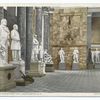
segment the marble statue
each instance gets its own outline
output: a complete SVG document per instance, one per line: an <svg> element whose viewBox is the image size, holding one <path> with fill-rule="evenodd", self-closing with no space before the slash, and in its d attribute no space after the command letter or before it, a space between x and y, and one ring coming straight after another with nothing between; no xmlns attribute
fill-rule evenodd
<svg viewBox="0 0 100 100"><path fill-rule="evenodd" d="M33 38L32 53L32 56L31 60L34 61L38 61L39 48L39 43L37 39L37 35L36 34Z"/></svg>
<svg viewBox="0 0 100 100"><path fill-rule="evenodd" d="M3 65L8 63L8 52L9 40L9 36L10 32L7 26L7 20L6 19L2 19L1 21L0 28L0 64Z"/></svg>
<svg viewBox="0 0 100 100"><path fill-rule="evenodd" d="M95 55L95 57L96 63L100 62L100 60L99 56L100 52L99 52L98 48L96 48Z"/></svg>
<svg viewBox="0 0 100 100"><path fill-rule="evenodd" d="M65 53L63 49L64 48L61 48L58 53L60 56L60 63L64 63L65 61Z"/></svg>
<svg viewBox="0 0 100 100"><path fill-rule="evenodd" d="M47 65L47 63L52 64L53 64L52 58L50 54L48 54L47 49L44 51L44 61Z"/></svg>
<svg viewBox="0 0 100 100"><path fill-rule="evenodd" d="M39 46L39 60L42 61L43 61L44 49L43 51L42 41Z"/></svg>
<svg viewBox="0 0 100 100"><path fill-rule="evenodd" d="M13 26L13 30L11 32L11 41L12 39L11 44L12 55L13 61L19 61L21 57L21 47L19 34L18 29L18 25L14 24Z"/></svg>
<svg viewBox="0 0 100 100"><path fill-rule="evenodd" d="M73 63L79 63L79 52L78 48L75 48L73 52Z"/></svg>
<svg viewBox="0 0 100 100"><path fill-rule="evenodd" d="M95 51L91 51L92 57L92 61L94 64L95 60Z"/></svg>

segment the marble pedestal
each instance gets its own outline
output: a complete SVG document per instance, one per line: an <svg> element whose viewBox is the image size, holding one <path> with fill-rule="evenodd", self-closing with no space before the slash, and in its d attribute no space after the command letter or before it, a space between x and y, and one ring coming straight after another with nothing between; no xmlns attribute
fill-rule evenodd
<svg viewBox="0 0 100 100"><path fill-rule="evenodd" d="M79 63L73 63L72 66L72 70L79 70Z"/></svg>
<svg viewBox="0 0 100 100"><path fill-rule="evenodd" d="M16 61L13 61L9 63L13 64L14 67L16 67L14 71L15 76L15 80L18 79L22 78L21 77L20 68L20 63Z"/></svg>
<svg viewBox="0 0 100 100"><path fill-rule="evenodd" d="M0 91L6 91L12 88L16 87L16 84L14 80L15 75L14 77L14 71L15 67L11 64L6 64L8 65L0 65Z"/></svg>
<svg viewBox="0 0 100 100"><path fill-rule="evenodd" d="M54 72L54 68L53 64L46 64L46 66L45 71L48 72Z"/></svg>
<svg viewBox="0 0 100 100"><path fill-rule="evenodd" d="M59 63L59 70L66 70L66 64L64 63Z"/></svg>
<svg viewBox="0 0 100 100"><path fill-rule="evenodd" d="M45 75L46 74L45 71L45 64L43 63L42 65L41 62L31 62L30 67L29 75L33 76L34 77L40 77Z"/></svg>
<svg viewBox="0 0 100 100"><path fill-rule="evenodd" d="M21 61L13 61L9 63L13 64L14 67L16 67L14 71L15 77L14 78L17 86L25 86L25 82L23 78L22 77L21 72L20 74L20 70L23 70L21 68L23 65L19 62Z"/></svg>

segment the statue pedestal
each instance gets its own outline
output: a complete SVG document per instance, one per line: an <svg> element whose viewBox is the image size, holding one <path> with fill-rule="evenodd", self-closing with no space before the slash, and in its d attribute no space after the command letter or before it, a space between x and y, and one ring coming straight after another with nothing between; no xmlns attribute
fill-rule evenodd
<svg viewBox="0 0 100 100"><path fill-rule="evenodd" d="M64 63L59 63L59 70L66 70L66 64Z"/></svg>
<svg viewBox="0 0 100 100"><path fill-rule="evenodd" d="M9 63L13 64L14 67L16 67L14 71L15 76L15 80L18 79L22 78L21 77L20 68L20 63L17 61L13 61Z"/></svg>
<svg viewBox="0 0 100 100"><path fill-rule="evenodd" d="M14 76L17 87L18 86L25 86L25 82L23 78L20 76L22 76L20 72L22 65L20 62L21 61L12 61L11 64L13 64L14 67L16 67L14 71L15 77Z"/></svg>
<svg viewBox="0 0 100 100"><path fill-rule="evenodd" d="M46 68L45 71L48 72L54 72L54 68L53 64L46 64Z"/></svg>
<svg viewBox="0 0 100 100"><path fill-rule="evenodd" d="M72 66L72 70L79 70L79 63L73 63Z"/></svg>
<svg viewBox="0 0 100 100"><path fill-rule="evenodd" d="M6 65L0 65L0 91L7 91L9 89L16 87L16 84L14 80L15 75L14 77L14 72L15 66L14 68L12 64L8 64Z"/></svg>
<svg viewBox="0 0 100 100"><path fill-rule="evenodd" d="M32 62L30 66L29 76L30 75L36 77L40 77L45 75L46 74L45 71L45 65L43 64L40 63L42 62Z"/></svg>

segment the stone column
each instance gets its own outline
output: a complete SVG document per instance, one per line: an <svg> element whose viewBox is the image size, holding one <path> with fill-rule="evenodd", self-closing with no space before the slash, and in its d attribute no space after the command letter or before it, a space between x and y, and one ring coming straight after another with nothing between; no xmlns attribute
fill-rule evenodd
<svg viewBox="0 0 100 100"><path fill-rule="evenodd" d="M50 14L48 12L48 14L44 16L44 49L47 49L48 51L49 47L49 40L50 36L49 38L50 28Z"/></svg>
<svg viewBox="0 0 100 100"><path fill-rule="evenodd" d="M92 13L90 12L88 12L87 19L87 68L89 69L92 65L93 64L89 61L93 60L91 58L91 53L89 52L92 52L88 49L91 48L91 44L92 30Z"/></svg>
<svg viewBox="0 0 100 100"><path fill-rule="evenodd" d="M88 13L87 18L87 42L88 48L91 48L91 42L92 30L92 13Z"/></svg>
<svg viewBox="0 0 100 100"><path fill-rule="evenodd" d="M35 31L39 42L43 41L42 40L42 8L38 7L36 9L36 27Z"/></svg>
<svg viewBox="0 0 100 100"><path fill-rule="evenodd" d="M32 22L33 18L33 15L32 17L33 13L33 7L27 7L26 10L26 24L27 22L26 27L26 38L27 36L26 41L26 63L27 61L26 65L26 69L29 70L30 68L31 55L32 49L33 33L32 31L33 23L32 25L33 20Z"/></svg>
<svg viewBox="0 0 100 100"><path fill-rule="evenodd" d="M19 28L19 31L18 29L20 36L22 48L21 46L21 54L22 58L25 62L26 63L26 7L18 7L17 10L17 20ZM26 65L27 64L25 64L25 65ZM26 67L26 69L27 69L27 68Z"/></svg>
<svg viewBox="0 0 100 100"><path fill-rule="evenodd" d="M4 11L3 7L0 7L0 22L3 17L4 19Z"/></svg>

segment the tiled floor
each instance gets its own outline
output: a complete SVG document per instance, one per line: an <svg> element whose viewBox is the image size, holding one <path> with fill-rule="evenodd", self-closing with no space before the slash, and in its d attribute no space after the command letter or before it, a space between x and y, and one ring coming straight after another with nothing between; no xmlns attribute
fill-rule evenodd
<svg viewBox="0 0 100 100"><path fill-rule="evenodd" d="M100 92L100 70L84 70L80 71L57 71L45 74L47 75L43 77L41 77L35 78L35 82L32 84L27 85L29 86L18 86L15 88L8 91L13 92L83 92L81 93L86 92Z"/></svg>

